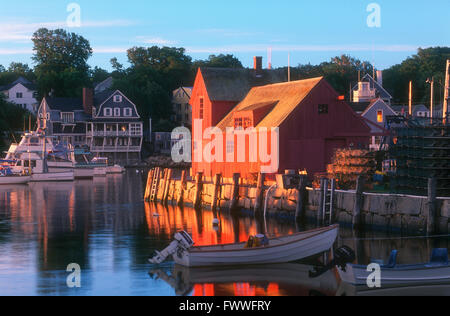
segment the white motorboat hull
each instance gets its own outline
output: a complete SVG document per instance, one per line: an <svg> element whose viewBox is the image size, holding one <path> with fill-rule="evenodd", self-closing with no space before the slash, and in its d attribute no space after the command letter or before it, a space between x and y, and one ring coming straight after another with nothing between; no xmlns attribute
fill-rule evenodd
<svg viewBox="0 0 450 316"><path fill-rule="evenodd" d="M70 172L58 172L38 173L32 174L31 178L31 182L40 182L61 181L74 181L74 172L72 171Z"/></svg>
<svg viewBox="0 0 450 316"><path fill-rule="evenodd" d="M94 177L94 168L75 168L74 171L74 175L75 179L89 179Z"/></svg>
<svg viewBox="0 0 450 316"><path fill-rule="evenodd" d="M286 263L308 258L327 251L331 249L337 237L339 226L335 225L329 227L317 229L288 236L271 239L268 246L255 248L245 248L245 243L227 245L223 245L200 247L193 247L187 251L179 252L173 255L174 261L178 264L190 267L222 266L233 265L250 265L257 264Z"/></svg>
<svg viewBox="0 0 450 316"><path fill-rule="evenodd" d="M94 168L93 173L94 177L106 177L107 173L107 168L105 167L97 167L99 168Z"/></svg>
<svg viewBox="0 0 450 316"><path fill-rule="evenodd" d="M125 170L124 168L118 165L113 165L115 166L111 166L107 167L107 173L110 174L120 174L124 172Z"/></svg>
<svg viewBox="0 0 450 316"><path fill-rule="evenodd" d="M0 177L0 185L19 184L25 184L29 182L31 178L31 176L3 176L5 177Z"/></svg>
<svg viewBox="0 0 450 316"><path fill-rule="evenodd" d="M381 287L383 287L421 285L446 283L450 282L450 266L416 265L403 265L396 268L381 268ZM367 286L367 280L373 271L368 272L366 266L356 265L347 265L345 272L340 268L337 269L342 280L343 281L349 284L357 286Z"/></svg>

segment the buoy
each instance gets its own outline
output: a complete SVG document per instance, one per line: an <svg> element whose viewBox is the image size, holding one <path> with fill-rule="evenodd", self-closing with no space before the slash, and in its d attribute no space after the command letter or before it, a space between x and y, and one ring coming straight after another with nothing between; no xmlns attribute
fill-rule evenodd
<svg viewBox="0 0 450 316"><path fill-rule="evenodd" d="M213 226L219 226L219 222L220 223L218 219L216 218L214 218L212 222Z"/></svg>

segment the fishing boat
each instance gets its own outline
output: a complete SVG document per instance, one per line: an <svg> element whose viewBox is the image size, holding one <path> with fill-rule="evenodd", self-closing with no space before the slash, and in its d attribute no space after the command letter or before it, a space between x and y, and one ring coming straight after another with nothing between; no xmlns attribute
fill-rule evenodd
<svg viewBox="0 0 450 316"><path fill-rule="evenodd" d="M161 252L157 252L156 256L148 260L153 264L159 264L163 262L171 255L175 262L180 265L190 267L222 266L233 265L246 265L294 262L303 259L328 251L333 245L338 235L339 225L333 225L328 227L320 228L291 235L273 238L269 239L258 247L248 247L248 243L242 243L206 246L201 246L195 247L194 242L186 232L180 232L175 235L175 240L165 249Z"/></svg>
<svg viewBox="0 0 450 316"><path fill-rule="evenodd" d="M75 160L74 153L70 144L59 143L55 142L53 137L47 136L41 131L32 131L23 134L19 143L12 143L6 154L5 160L13 161L14 162L10 165L19 167L17 171L20 169L20 165L16 163L21 160L28 160L32 156L42 157L45 155L47 160L47 164L49 172L64 172L71 171L74 167L74 162Z"/></svg>
<svg viewBox="0 0 450 316"><path fill-rule="evenodd" d="M397 265L397 256L398 252L396 250L392 251L391 255L387 264L378 261L373 263L380 264L381 272L381 287L404 286L450 283L450 265L448 259L448 249L434 249L431 256L430 262L421 264L407 264ZM368 266L362 265L348 264L344 267L338 267L338 271L342 281L355 286L367 286L367 281L373 272Z"/></svg>

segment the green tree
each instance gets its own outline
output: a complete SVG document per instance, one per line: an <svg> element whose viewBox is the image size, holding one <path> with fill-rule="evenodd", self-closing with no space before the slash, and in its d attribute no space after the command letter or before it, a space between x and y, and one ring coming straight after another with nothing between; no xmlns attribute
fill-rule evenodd
<svg viewBox="0 0 450 316"><path fill-rule="evenodd" d="M4 151L11 141L14 133L15 132L22 130L24 122L28 122L28 117L32 115L31 121L35 123L35 119L30 112L11 103L7 102L2 94L0 94L0 149Z"/></svg>
<svg viewBox="0 0 450 316"><path fill-rule="evenodd" d="M294 80L312 78L314 77L323 76L338 93L345 95L349 98L350 91L350 87L357 83L358 79L358 75L362 76L367 73L372 75L373 67L369 62L365 62L347 55L333 57L329 62L324 62L319 65L314 65L308 64L299 66L291 69L291 77Z"/></svg>
<svg viewBox="0 0 450 316"><path fill-rule="evenodd" d="M430 85L426 82L428 78L435 78L435 99L437 103L443 100L443 89L446 65L446 60L450 58L450 47L431 47L424 49L420 48L416 54L408 58L401 63L393 66L384 71L384 86L394 97L394 102L397 103L407 104L409 97L409 81L413 81L413 99L414 103L422 103L429 104L430 96Z"/></svg>
<svg viewBox="0 0 450 316"><path fill-rule="evenodd" d="M221 55L210 55L208 59L206 60L198 60L193 63L193 69L195 73L199 67L204 67L225 68L238 68L242 70L243 66L240 60L233 55L229 54L225 55L223 54L219 54Z"/></svg>
<svg viewBox="0 0 450 316"><path fill-rule="evenodd" d="M81 36L74 33L69 33L63 29L49 30L45 28L41 28L34 33L32 38L34 54L32 58L36 64L35 71L38 80L39 92L42 97L50 92L55 96L63 97L80 96L82 87L89 85L89 68L87 61L92 54L92 49L88 40Z"/></svg>
<svg viewBox="0 0 450 316"><path fill-rule="evenodd" d="M112 75L108 72L109 71L103 69L96 66L95 65L94 69L90 70L90 75L91 81L93 84L102 82Z"/></svg>

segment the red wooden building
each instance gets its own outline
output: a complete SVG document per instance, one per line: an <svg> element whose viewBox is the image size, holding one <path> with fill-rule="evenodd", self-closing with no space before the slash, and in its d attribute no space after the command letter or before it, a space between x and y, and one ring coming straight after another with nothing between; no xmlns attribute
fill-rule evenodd
<svg viewBox="0 0 450 316"><path fill-rule="evenodd" d="M216 126L224 132L223 151L224 155L233 154L234 158L233 162L218 162L192 161L193 173L202 172L208 177L220 173L225 177L231 177L233 173L240 173L242 177L248 177L261 171L261 166L266 165L259 160L255 162L250 159L250 153L260 149L255 147L250 148L250 139L247 135L246 144L245 162L239 162L238 154L242 154L242 147L237 148L237 141L234 135L233 142L226 140L225 132L228 127L243 128L254 127L258 129L262 127L269 129L279 127L279 163L277 172L283 172L287 169L306 170L311 177L318 172L325 172L335 149L344 147L367 148L370 141L370 129L362 119L356 115L347 103L339 98L338 94L323 77L318 78L253 87L240 104L233 106L233 102L225 102L205 97L199 100L200 96L208 96L210 91L201 73L199 71L191 101L193 108L193 118L204 118L203 129L212 126Z"/></svg>

